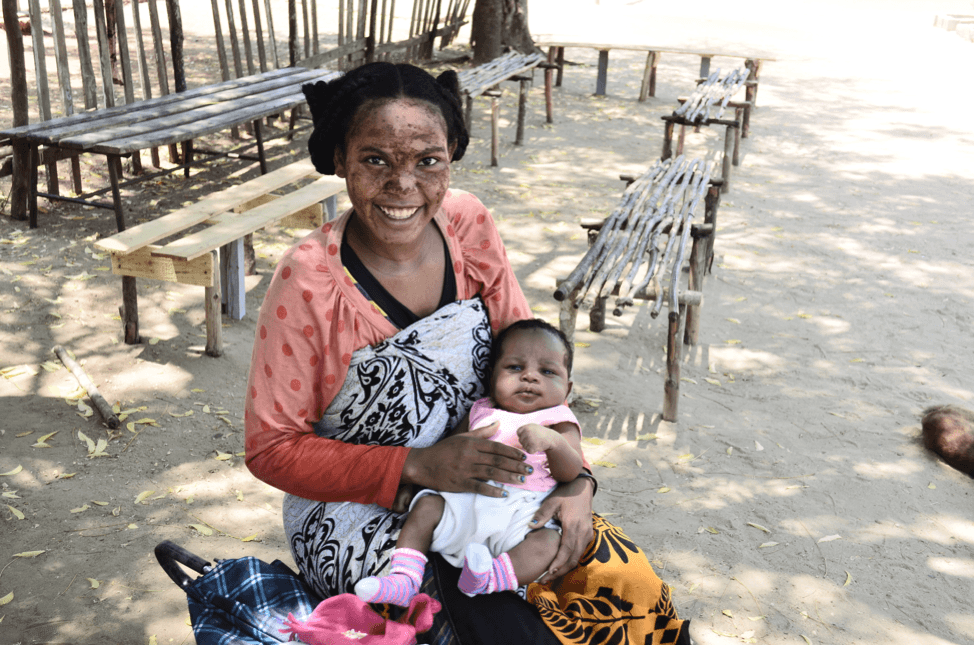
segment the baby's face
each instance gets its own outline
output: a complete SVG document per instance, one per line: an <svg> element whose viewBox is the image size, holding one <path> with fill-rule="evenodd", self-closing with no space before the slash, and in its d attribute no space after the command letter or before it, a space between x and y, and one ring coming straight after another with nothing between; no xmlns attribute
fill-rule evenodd
<svg viewBox="0 0 974 645"><path fill-rule="evenodd" d="M565 348L560 340L549 332L539 329L524 329L511 332L505 339L498 359L493 368L491 384L491 395L497 406L510 412L526 413L563 404L567 397L570 385Z"/></svg>

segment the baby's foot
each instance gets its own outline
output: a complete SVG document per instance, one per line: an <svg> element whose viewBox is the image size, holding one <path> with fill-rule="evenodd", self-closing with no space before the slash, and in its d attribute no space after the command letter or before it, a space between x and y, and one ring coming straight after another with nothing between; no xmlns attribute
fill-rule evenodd
<svg viewBox="0 0 974 645"><path fill-rule="evenodd" d="M402 607L408 607L412 599L419 591L419 585L408 575L395 573L384 577L371 577L363 579L356 583L354 587L355 594L362 600L368 603L382 604L387 603Z"/></svg>
<svg viewBox="0 0 974 645"><path fill-rule="evenodd" d="M493 559L486 545L473 543L466 546L464 565L458 583L458 588L464 593L469 596L487 593L491 575Z"/></svg>

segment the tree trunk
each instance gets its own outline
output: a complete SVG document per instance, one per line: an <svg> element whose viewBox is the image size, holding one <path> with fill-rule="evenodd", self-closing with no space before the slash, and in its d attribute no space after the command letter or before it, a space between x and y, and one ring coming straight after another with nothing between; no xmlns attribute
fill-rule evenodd
<svg viewBox="0 0 974 645"><path fill-rule="evenodd" d="M500 56L505 48L509 48L526 53L538 51L528 29L527 0L476 0L471 25L471 39L474 52L473 64L482 64Z"/></svg>

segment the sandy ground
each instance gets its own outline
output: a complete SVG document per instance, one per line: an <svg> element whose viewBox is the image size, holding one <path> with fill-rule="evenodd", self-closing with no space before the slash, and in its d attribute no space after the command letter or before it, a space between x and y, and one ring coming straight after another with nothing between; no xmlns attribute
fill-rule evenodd
<svg viewBox="0 0 974 645"><path fill-rule="evenodd" d="M624 527L653 560L698 643L959 645L974 642L974 481L929 457L917 443L919 413L930 404L974 404L972 226L974 159L967 72L974 67L974 45L931 25L937 13L974 13L968 2L800 3L790 16L777 3L697 4L706 20L662 3L601 1L571 15L585 25L595 15L621 27L585 36L760 52L779 59L766 65L744 157L721 204L714 271L707 283L700 344L686 350L678 422L661 422L665 326L639 306L594 335L579 315L576 381L587 454L602 484L594 507ZM119 284L90 243L113 230L108 214L58 205L43 215L38 231L0 217L0 368L15 367L0 382L0 643L193 643L184 596L154 562L152 547L168 538L207 558L249 555L291 562L280 526L280 493L252 479L242 462L242 395L258 306L275 261L300 232L273 229L257 235L260 275L248 279L248 315L225 326L226 356L202 357L203 311L200 289L140 281L143 346L121 344ZM545 125L540 88L531 95L526 144L514 149L515 94L506 90L501 167L490 168L486 104L479 104L474 144L455 170L455 186L477 193L496 216L522 284L538 316L557 321L553 285L585 252L578 221L607 214L623 190L618 174L640 172L660 153L662 120L694 84L699 58L663 54L656 99L637 103L643 55L612 52L608 97L594 98L596 52L577 48L556 96L555 124ZM119 403L136 425L110 434L94 417L77 416L76 383L49 352L56 343L72 349L108 400ZM154 209L171 208L214 186L256 174L238 163L219 164L196 183L175 179L147 187L139 198ZM572 33L551 0L531 0L534 33ZM720 146L719 133L705 130L688 136L688 151L711 156ZM93 458L79 434L106 440L105 457ZM276 164L302 153L298 144L274 147ZM717 57L714 67L736 64Z"/></svg>

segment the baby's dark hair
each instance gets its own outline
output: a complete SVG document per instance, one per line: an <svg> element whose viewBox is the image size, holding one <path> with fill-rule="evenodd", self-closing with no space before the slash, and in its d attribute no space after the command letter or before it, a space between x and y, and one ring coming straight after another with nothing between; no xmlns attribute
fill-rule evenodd
<svg viewBox="0 0 974 645"><path fill-rule="evenodd" d="M534 318L516 321L502 330L493 341L490 359L490 367L492 371L500 356L504 341L511 332L522 330L529 330L534 329L543 331L556 337L563 344L565 351L565 360L567 371L571 374L574 353L572 344L561 330L541 319Z"/></svg>
<svg viewBox="0 0 974 645"><path fill-rule="evenodd" d="M311 159L317 171L325 175L333 175L335 171L334 159L336 150L343 156L346 149L346 138L360 109L368 104L372 106L400 98L407 98L424 101L436 107L442 115L446 124L448 144L456 146L451 161L462 159L469 141L469 136L464 119L457 74L450 69L435 78L424 70L413 65L376 62L358 67L333 80L304 85L302 89L311 111L314 127L308 143Z"/></svg>

